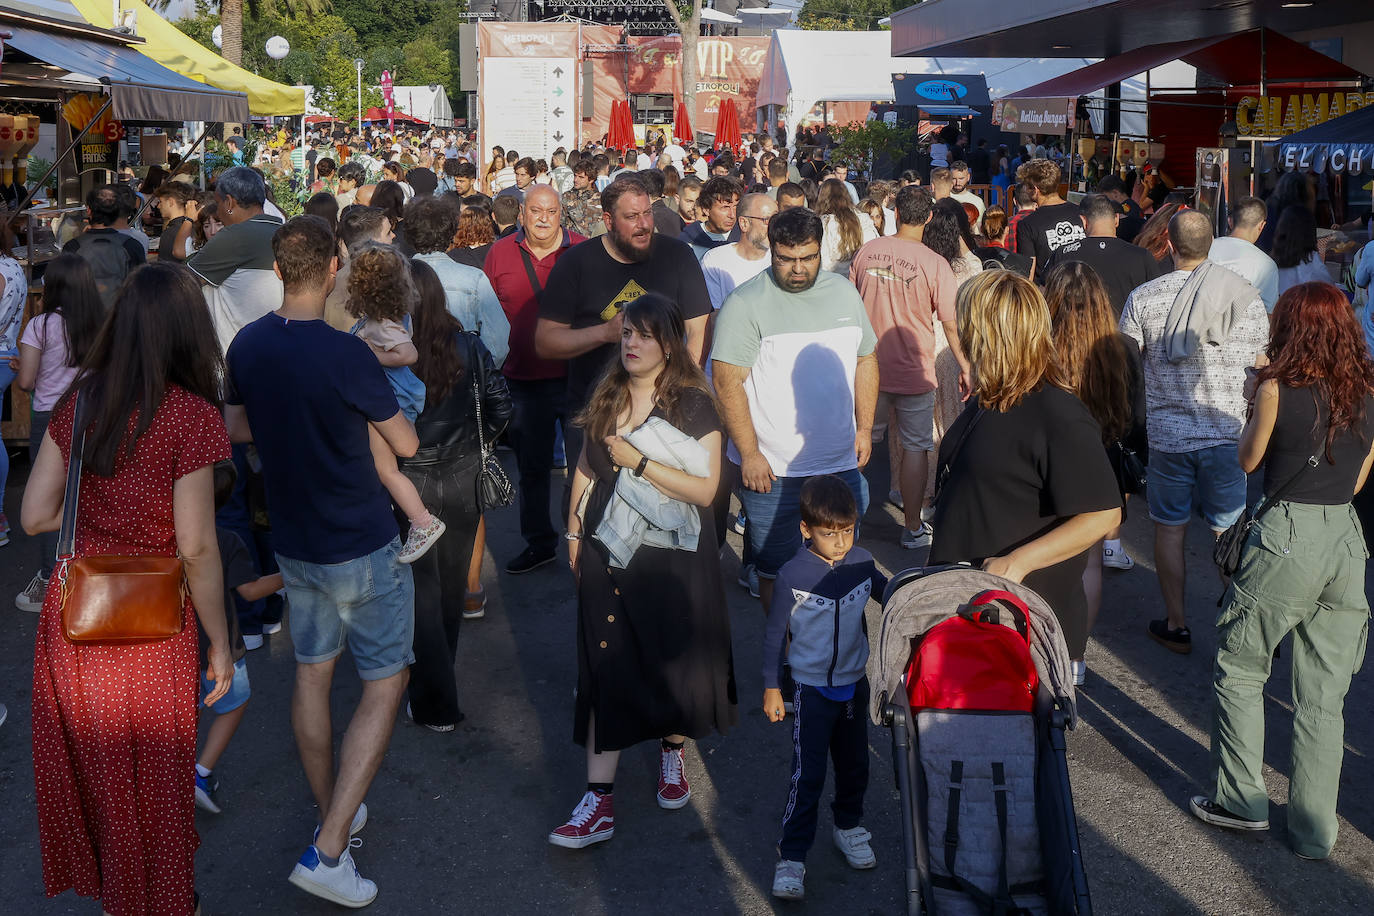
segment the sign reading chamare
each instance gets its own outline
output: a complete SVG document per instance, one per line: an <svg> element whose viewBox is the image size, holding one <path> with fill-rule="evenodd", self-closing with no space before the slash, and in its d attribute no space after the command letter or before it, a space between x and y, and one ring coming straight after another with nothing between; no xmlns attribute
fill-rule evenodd
<svg viewBox="0 0 1374 916"><path fill-rule="evenodd" d="M1240 136L1275 137L1287 135L1342 116L1374 102L1374 92L1368 93L1356 91L1329 91L1317 93L1296 93L1284 96L1242 96L1236 104L1235 117L1237 131Z"/></svg>

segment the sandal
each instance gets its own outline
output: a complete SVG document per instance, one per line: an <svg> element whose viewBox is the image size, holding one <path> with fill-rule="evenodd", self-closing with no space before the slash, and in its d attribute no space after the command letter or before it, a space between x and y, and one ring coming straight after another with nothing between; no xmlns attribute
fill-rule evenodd
<svg viewBox="0 0 1374 916"><path fill-rule="evenodd" d="M465 599L462 619L467 620L484 618L487 595L484 587L475 592L465 592Z"/></svg>

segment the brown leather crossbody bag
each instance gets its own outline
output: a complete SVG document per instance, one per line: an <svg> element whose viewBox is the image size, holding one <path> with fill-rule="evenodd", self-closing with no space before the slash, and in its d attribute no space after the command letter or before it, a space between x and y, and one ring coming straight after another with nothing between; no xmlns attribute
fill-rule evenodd
<svg viewBox="0 0 1374 916"><path fill-rule="evenodd" d="M64 636L74 644L137 644L171 638L182 631L184 603L187 591L182 560L176 556L107 556L76 557L74 547L85 431L81 422L82 406L79 395L74 413L71 451L68 466L55 576L60 590L60 606Z"/></svg>

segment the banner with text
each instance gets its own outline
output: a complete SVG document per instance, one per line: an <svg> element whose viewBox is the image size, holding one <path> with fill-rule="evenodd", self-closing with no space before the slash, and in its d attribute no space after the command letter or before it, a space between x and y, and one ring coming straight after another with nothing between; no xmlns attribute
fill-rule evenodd
<svg viewBox="0 0 1374 916"><path fill-rule="evenodd" d="M1036 134L1064 134L1073 118L1076 102L1075 98L1057 97L1053 98L1033 98L999 99L993 103L992 123L1000 125L1002 132Z"/></svg>

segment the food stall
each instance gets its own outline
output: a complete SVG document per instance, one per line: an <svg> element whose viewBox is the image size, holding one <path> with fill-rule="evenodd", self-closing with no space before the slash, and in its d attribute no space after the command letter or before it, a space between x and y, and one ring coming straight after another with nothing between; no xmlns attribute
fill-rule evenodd
<svg viewBox="0 0 1374 916"><path fill-rule="evenodd" d="M250 116L245 94L214 89L166 68L136 51L137 37L90 26L68 5L49 0L38 7L55 15L37 15L14 8L0 8L0 31L8 32L0 68L0 188L11 212L19 211L13 224L22 244L11 253L24 264L32 295L40 283L43 266L84 223L84 196L89 189L110 180L118 163L119 143L127 133L149 127L174 128L187 121L242 122ZM27 397L11 385L4 401L0 437L26 441L28 425ZM55 156L40 175L28 167L31 150L46 140Z"/></svg>

